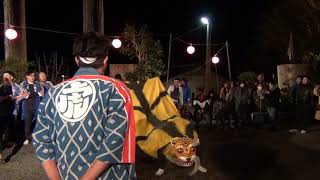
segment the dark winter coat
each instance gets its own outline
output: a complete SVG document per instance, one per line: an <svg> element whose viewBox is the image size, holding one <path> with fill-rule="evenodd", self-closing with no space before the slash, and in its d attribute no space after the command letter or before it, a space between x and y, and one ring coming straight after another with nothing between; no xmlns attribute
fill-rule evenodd
<svg viewBox="0 0 320 180"><path fill-rule="evenodd" d="M296 91L296 104L300 104L311 105L313 104L313 89L311 85L301 85L303 86L299 86Z"/></svg>
<svg viewBox="0 0 320 180"><path fill-rule="evenodd" d="M279 102L281 94L279 87L274 87L271 91L270 89L270 93L265 95L266 96L266 100L267 106L272 107L279 107Z"/></svg>

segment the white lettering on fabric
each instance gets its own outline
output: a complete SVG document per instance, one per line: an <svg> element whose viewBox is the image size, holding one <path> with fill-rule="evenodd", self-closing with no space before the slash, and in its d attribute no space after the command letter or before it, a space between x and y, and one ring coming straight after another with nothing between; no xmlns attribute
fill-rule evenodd
<svg viewBox="0 0 320 180"><path fill-rule="evenodd" d="M86 116L90 111L95 101L96 97L96 90L94 85L91 81L83 79L79 79L70 82L64 85L57 95L56 98L55 104L60 117L64 120L71 123L80 121L86 117Z"/></svg>

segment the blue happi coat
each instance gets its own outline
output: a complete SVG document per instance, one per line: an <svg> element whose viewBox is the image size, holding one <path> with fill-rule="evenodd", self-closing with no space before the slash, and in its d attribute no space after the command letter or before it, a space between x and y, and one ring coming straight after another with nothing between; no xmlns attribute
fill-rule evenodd
<svg viewBox="0 0 320 180"><path fill-rule="evenodd" d="M63 180L71 180L80 179L96 159L111 165L98 179L136 179L134 166L135 144L133 109L129 92L123 83L104 76L100 76L94 68L80 68L73 79L69 80L51 88L44 97L39 107L37 121L35 129L33 133L33 146L35 147L37 156L41 162L49 160L53 160L57 162L57 167Z"/></svg>
<svg viewBox="0 0 320 180"><path fill-rule="evenodd" d="M49 89L53 87L53 84L49 81L45 81L47 82L41 83L44 89L44 94L46 94L47 93Z"/></svg>
<svg viewBox="0 0 320 180"><path fill-rule="evenodd" d="M36 94L36 96L34 100L33 107L34 111L33 112L34 121L37 114L37 110L40 103L41 99L43 95L43 89L40 83L36 81L35 81L33 85L34 85L34 91ZM22 115L21 113L22 120L23 120L27 119L28 115L27 99L25 98L21 100L21 109ZM29 86L27 81L23 81L20 85L20 91L24 90L29 92L30 91Z"/></svg>
<svg viewBox="0 0 320 180"><path fill-rule="evenodd" d="M13 83L12 86L12 96L15 98L19 96L21 91L20 88L20 87L17 83ZM13 109L13 114L14 116L18 115L19 109L19 105L21 101L19 100L15 100L14 106Z"/></svg>

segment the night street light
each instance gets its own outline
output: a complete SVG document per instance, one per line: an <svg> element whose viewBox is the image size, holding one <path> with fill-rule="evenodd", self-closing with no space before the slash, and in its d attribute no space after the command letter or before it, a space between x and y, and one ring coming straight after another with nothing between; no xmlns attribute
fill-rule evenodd
<svg viewBox="0 0 320 180"><path fill-rule="evenodd" d="M10 40L12 40L18 37L16 36L18 35L16 31L14 29L10 28L5 31L5 36Z"/></svg>
<svg viewBox="0 0 320 180"><path fill-rule="evenodd" d="M219 63L219 58L216 56L215 55L212 59L212 63L216 64Z"/></svg>
<svg viewBox="0 0 320 180"><path fill-rule="evenodd" d="M113 47L117 49L121 47L122 43L121 40L117 39L114 39L112 42Z"/></svg>
<svg viewBox="0 0 320 180"><path fill-rule="evenodd" d="M208 25L209 23L209 21L207 17L202 17L201 20L202 23Z"/></svg>
<svg viewBox="0 0 320 180"><path fill-rule="evenodd" d="M188 54L194 54L195 50L195 47L191 45L187 47L187 50Z"/></svg>

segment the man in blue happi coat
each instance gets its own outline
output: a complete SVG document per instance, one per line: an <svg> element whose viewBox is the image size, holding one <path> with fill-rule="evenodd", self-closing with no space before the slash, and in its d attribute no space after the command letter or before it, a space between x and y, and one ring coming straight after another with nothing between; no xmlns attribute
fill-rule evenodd
<svg viewBox="0 0 320 180"><path fill-rule="evenodd" d="M39 75L38 80L39 78L39 81L42 86L44 90L44 94L46 94L50 88L54 87L53 86L52 82L48 81L47 80L47 76L45 72L40 72Z"/></svg>
<svg viewBox="0 0 320 180"><path fill-rule="evenodd" d="M21 108L22 114L21 116L23 121L22 121L24 129L24 134L25 138L24 145L28 145L30 143L31 139L32 127L34 127L34 123L37 115L37 110L40 103L40 101L44 94L44 91L41 85L38 81L35 81L35 74L33 71L29 71L25 73L26 80L21 83L20 86L21 96L22 94L23 98L21 102Z"/></svg>
<svg viewBox="0 0 320 180"><path fill-rule="evenodd" d="M109 45L105 38L95 33L87 33L75 39L73 50L76 62L80 68L76 73L73 78L59 84L50 89L41 102L38 111L37 124L33 133L33 144L36 150L36 155L40 159L49 179L66 179L70 180L77 179L89 180L98 179L136 179L134 164L135 160L135 130L133 112L133 108L129 91L122 82L103 76L107 63Z"/></svg>

